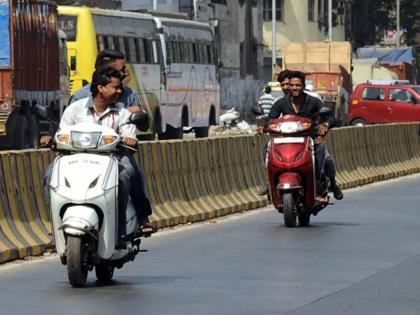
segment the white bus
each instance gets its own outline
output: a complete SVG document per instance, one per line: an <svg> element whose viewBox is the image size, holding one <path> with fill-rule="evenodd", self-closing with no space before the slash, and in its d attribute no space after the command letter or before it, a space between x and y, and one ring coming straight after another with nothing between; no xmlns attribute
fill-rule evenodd
<svg viewBox="0 0 420 315"><path fill-rule="evenodd" d="M216 125L218 121L220 105L220 90L218 77L217 58L213 32L210 26L206 24L192 21L158 17L154 17L160 32L161 47L163 52L164 72L164 86L161 96L161 106L163 115L166 119L166 134L171 138L182 138L182 127L193 127L197 137L208 137L209 125Z"/></svg>
<svg viewBox="0 0 420 315"><path fill-rule="evenodd" d="M219 112L219 90L213 34L209 25L191 21L152 17L152 15L122 11L82 7L59 6L59 21L67 36L68 60L70 67L70 77L72 93L90 81L94 69L95 59L98 52L104 49L115 49L125 53L131 80L128 84L139 93L142 105L147 108L152 119L151 140L158 134L160 139L183 138L183 127L193 127L197 137L207 137L210 124L217 124Z"/></svg>

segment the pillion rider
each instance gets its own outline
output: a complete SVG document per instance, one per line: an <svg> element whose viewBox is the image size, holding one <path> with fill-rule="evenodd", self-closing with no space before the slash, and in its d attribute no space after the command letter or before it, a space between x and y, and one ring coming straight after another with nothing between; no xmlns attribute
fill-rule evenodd
<svg viewBox="0 0 420 315"><path fill-rule="evenodd" d="M269 120L276 119L283 115L292 114L308 118L312 118L325 105L318 99L305 93L304 94L305 82L305 73L298 71L289 71L288 75L289 79L289 87L290 93L275 102L269 113L268 118L265 122L267 124ZM324 170L325 174L330 180L330 186L336 200L340 200L343 198L343 194L336 181L336 171L334 163L325 146L325 137L330 127L334 122L334 117L330 116L327 121L320 124L318 130L319 136L313 140L315 140L315 169L316 177L319 179L323 170ZM262 133L264 129L264 124L257 127L257 133Z"/></svg>

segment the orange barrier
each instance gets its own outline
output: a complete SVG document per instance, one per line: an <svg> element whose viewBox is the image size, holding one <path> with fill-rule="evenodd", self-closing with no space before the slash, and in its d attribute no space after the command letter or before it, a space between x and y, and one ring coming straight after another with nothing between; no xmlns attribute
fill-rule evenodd
<svg viewBox="0 0 420 315"><path fill-rule="evenodd" d="M261 158L261 150L269 138L261 136L234 136L228 137L181 141L142 142L136 159L143 173L145 183L153 208L152 222L159 228L205 220L220 216L265 206L268 202L266 198L257 195L257 187L263 183L266 177ZM0 262L41 254L51 246L51 230L49 213L43 199L41 179L45 169L54 157L54 153L47 150L25 150L19 151L0 152ZM330 131L327 140L327 146L336 163L338 172L337 177L339 183L346 188L413 173L420 171L420 141L418 124L392 124L362 127L348 127Z"/></svg>

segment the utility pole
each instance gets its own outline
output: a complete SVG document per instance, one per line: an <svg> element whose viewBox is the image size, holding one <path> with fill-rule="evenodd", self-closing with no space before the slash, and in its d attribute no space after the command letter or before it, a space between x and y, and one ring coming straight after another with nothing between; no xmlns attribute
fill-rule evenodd
<svg viewBox="0 0 420 315"><path fill-rule="evenodd" d="M400 0L397 0L396 3L396 9L397 27L397 46L400 46Z"/></svg>
<svg viewBox="0 0 420 315"><path fill-rule="evenodd" d="M277 46L276 41L276 0L272 0L272 77L273 79L275 75L276 55L276 50Z"/></svg>
<svg viewBox="0 0 420 315"><path fill-rule="evenodd" d="M153 7L153 10L156 11L157 11L157 0L153 0L153 5L152 3Z"/></svg>
<svg viewBox="0 0 420 315"><path fill-rule="evenodd" d="M332 0L328 0L328 38L331 43L332 41Z"/></svg>

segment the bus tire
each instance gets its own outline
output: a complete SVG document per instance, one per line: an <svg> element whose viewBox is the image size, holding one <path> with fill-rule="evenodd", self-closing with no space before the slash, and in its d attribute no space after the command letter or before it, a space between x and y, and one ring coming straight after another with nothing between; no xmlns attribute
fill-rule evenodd
<svg viewBox="0 0 420 315"><path fill-rule="evenodd" d="M196 127L194 128L195 132L195 137L198 138L204 138L208 137L209 133L209 126L204 126L206 127Z"/></svg>

